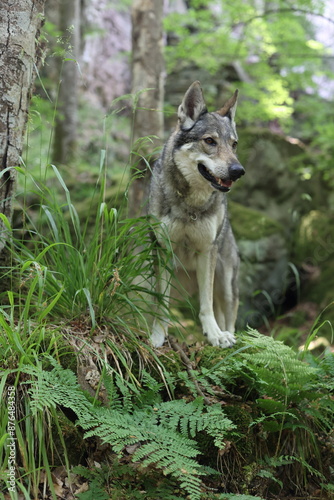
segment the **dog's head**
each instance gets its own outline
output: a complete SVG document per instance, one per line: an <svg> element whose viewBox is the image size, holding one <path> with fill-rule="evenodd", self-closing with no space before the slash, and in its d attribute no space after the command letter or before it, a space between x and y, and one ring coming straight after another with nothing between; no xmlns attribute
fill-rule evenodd
<svg viewBox="0 0 334 500"><path fill-rule="evenodd" d="M175 160L179 168L190 183L199 183L200 179L205 180L211 188L226 192L230 190L232 183L240 178L246 172L237 159L236 151L238 140L234 118L237 104L238 91L237 90L221 109L215 112L208 112L199 82L194 82L188 89L178 110L178 117L179 121L176 133L176 147Z"/></svg>

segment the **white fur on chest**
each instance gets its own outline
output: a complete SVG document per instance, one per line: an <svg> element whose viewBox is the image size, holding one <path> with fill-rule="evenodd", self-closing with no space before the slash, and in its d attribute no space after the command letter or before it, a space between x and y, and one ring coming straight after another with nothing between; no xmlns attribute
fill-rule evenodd
<svg viewBox="0 0 334 500"><path fill-rule="evenodd" d="M221 204L216 212L206 212L206 208L215 190L207 180L199 173L197 165L200 161L204 161L203 154L198 151L193 151L193 143L187 143L180 148L175 154L174 158L178 168L190 187L185 194L177 192L180 201L170 206L171 212L162 218L161 221L171 243L177 259L185 269L190 270L196 269L196 259L199 253L210 251L215 240L219 229L225 216L225 207L223 203ZM206 156L205 161L210 161Z"/></svg>
<svg viewBox="0 0 334 500"><path fill-rule="evenodd" d="M196 270L196 258L199 253L209 251L217 236L218 229L221 224L223 216L223 211L218 214L213 214L208 217L198 217L195 221L189 217L189 222L178 218L163 217L162 222L164 227L172 244L173 250L178 260L186 270Z"/></svg>

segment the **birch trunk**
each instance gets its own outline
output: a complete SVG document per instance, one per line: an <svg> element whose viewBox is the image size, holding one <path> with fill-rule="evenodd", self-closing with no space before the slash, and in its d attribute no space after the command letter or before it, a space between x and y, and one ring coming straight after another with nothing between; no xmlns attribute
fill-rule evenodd
<svg viewBox="0 0 334 500"><path fill-rule="evenodd" d="M28 114L28 110L34 79L35 67L38 57L38 42L39 32L42 25L45 0L1 0L0 5L0 212L11 221L13 206L13 197L15 189L16 172L14 167L20 165L20 157L22 152L23 140ZM7 241L7 232L2 220L0 218L0 270L3 265L6 253L4 249Z"/></svg>
<svg viewBox="0 0 334 500"><path fill-rule="evenodd" d="M164 127L163 111L164 93L164 69L163 46L163 29L162 25L163 9L163 0L134 0L132 10L132 94L145 89L151 89L140 93L135 114L133 135L134 143L140 138L154 135L162 139ZM135 168L141 172L139 177L132 181L129 191L129 217L137 216L144 212L143 205L149 180L149 175L145 161L141 159ZM155 148L161 144L157 139L141 145L140 149L133 147L136 152L146 158L151 155ZM133 159L139 158L133 155Z"/></svg>
<svg viewBox="0 0 334 500"><path fill-rule="evenodd" d="M59 72L61 81L59 86L58 105L55 130L54 133L53 158L53 162L63 164L70 163L75 157L77 146L78 106L78 63L80 52L80 0L60 0L60 19L59 26L64 40L66 44L64 60L59 60Z"/></svg>

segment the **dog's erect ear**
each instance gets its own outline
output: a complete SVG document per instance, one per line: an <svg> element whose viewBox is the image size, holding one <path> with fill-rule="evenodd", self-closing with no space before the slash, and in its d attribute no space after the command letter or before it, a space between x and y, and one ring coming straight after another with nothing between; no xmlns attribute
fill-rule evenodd
<svg viewBox="0 0 334 500"><path fill-rule="evenodd" d="M224 105L221 109L216 112L222 116L228 116L233 123L235 115L237 105L238 91L239 90L236 90L233 95Z"/></svg>
<svg viewBox="0 0 334 500"><path fill-rule="evenodd" d="M178 109L178 116L181 128L184 130L188 130L192 128L194 124L203 113L207 112L207 110L200 85L200 82L196 81L189 87L186 93L181 104Z"/></svg>

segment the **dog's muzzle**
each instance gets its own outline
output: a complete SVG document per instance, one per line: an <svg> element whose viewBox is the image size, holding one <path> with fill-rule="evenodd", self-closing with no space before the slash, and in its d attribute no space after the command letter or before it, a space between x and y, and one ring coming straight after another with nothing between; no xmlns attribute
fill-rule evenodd
<svg viewBox="0 0 334 500"><path fill-rule="evenodd" d="M220 178L215 176L206 168L204 164L200 163L198 165L198 169L200 173L204 178L210 182L212 187L220 191L225 192L229 191L234 181L238 180L241 176L245 174L245 171L241 164L238 163L230 165L228 169L228 174L227 178Z"/></svg>

